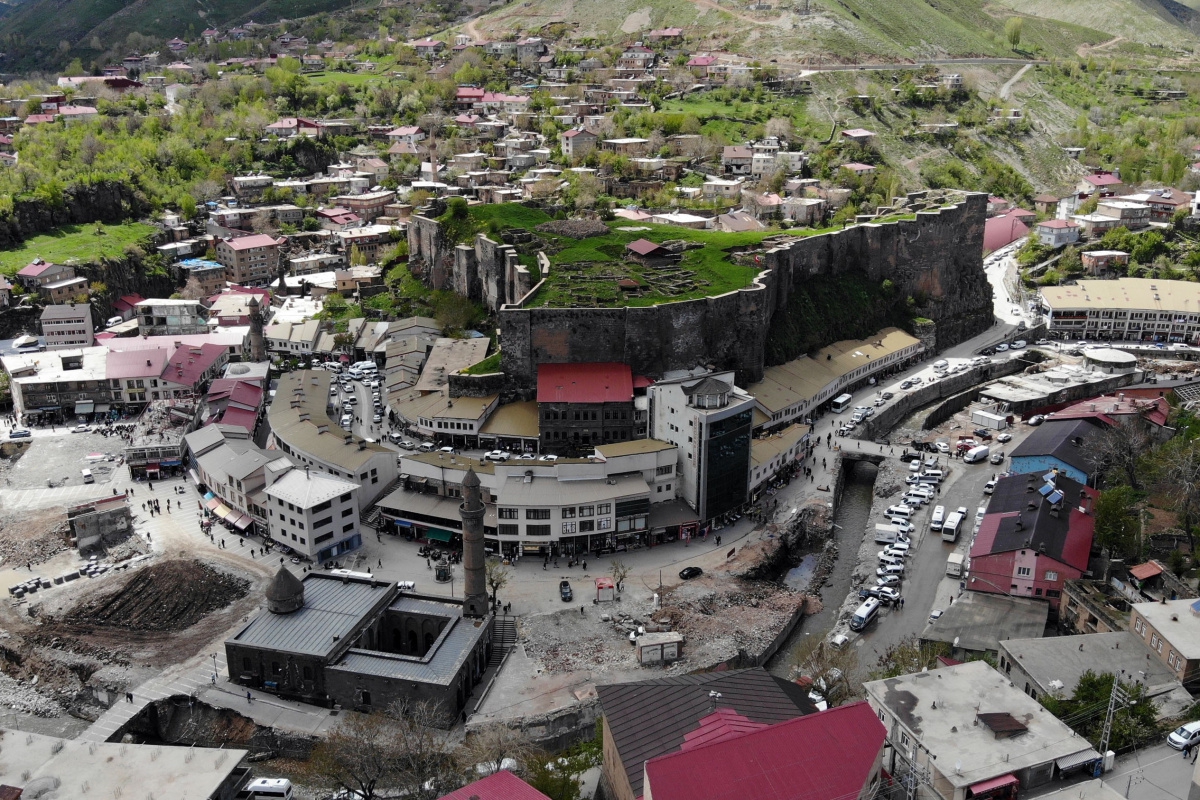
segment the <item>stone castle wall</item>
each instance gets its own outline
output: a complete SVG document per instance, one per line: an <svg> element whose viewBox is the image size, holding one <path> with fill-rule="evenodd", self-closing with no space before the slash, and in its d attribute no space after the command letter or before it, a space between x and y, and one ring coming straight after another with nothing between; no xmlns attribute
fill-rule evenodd
<svg viewBox="0 0 1200 800"><path fill-rule="evenodd" d="M544 362L618 361L630 364L635 373L656 377L667 371L707 365L736 371L739 386L761 379L766 363L766 340L771 327L788 314L787 303L791 290L816 276L832 277L857 271L873 281L892 280L900 297L915 296L924 315L932 320L937 347L944 348L975 335L992 325L992 293L982 266L986 195L973 193L951 208L918 212L916 220L863 225L798 240L764 253L763 271L749 287L722 295L654 306L602 309L527 308L510 303L498 311L503 353L502 368L515 389L534 384L537 365Z"/></svg>

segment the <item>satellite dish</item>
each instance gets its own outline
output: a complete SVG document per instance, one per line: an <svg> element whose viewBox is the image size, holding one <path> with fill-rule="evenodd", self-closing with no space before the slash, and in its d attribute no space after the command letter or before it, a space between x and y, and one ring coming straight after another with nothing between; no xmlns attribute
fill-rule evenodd
<svg viewBox="0 0 1200 800"><path fill-rule="evenodd" d="M956 649L958 647L960 639L960 637L956 637L953 641L953 645Z"/></svg>

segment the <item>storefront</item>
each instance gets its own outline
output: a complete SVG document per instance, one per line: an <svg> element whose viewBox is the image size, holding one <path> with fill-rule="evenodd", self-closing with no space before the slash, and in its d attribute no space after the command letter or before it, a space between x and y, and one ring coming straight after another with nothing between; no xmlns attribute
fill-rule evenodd
<svg viewBox="0 0 1200 800"><path fill-rule="evenodd" d="M970 800L1017 800L1020 784L1016 776L1010 773L1006 775L977 783L968 787L966 797Z"/></svg>

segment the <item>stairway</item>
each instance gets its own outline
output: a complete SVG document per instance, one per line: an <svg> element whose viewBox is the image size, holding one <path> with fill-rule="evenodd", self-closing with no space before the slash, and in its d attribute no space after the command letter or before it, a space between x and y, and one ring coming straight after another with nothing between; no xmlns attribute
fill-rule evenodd
<svg viewBox="0 0 1200 800"><path fill-rule="evenodd" d="M496 662L500 661L517 642L517 632L516 617L509 615L498 615L493 618L493 643L489 666Z"/></svg>

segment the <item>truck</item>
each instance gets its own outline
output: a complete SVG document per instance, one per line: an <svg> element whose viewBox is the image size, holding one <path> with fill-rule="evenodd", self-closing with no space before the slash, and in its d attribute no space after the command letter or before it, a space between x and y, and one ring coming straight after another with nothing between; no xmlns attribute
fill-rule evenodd
<svg viewBox="0 0 1200 800"><path fill-rule="evenodd" d="M874 542L880 544L890 544L896 542L901 538L902 532L897 525L891 524L877 523L875 527Z"/></svg>
<svg viewBox="0 0 1200 800"><path fill-rule="evenodd" d="M973 447L964 453L962 459L964 463L975 463L986 462L990 455L990 450L987 444Z"/></svg>
<svg viewBox="0 0 1200 800"><path fill-rule="evenodd" d="M953 553L948 556L946 571L946 575L958 578L962 576L965 558L963 554L959 553Z"/></svg>
<svg viewBox="0 0 1200 800"><path fill-rule="evenodd" d="M963 515L957 512L948 515L941 529L943 541L953 542L957 541L963 519Z"/></svg>

